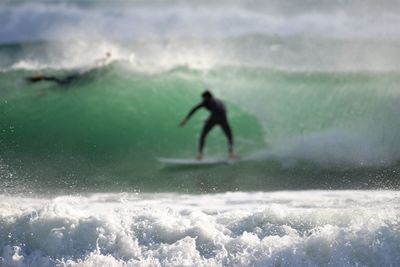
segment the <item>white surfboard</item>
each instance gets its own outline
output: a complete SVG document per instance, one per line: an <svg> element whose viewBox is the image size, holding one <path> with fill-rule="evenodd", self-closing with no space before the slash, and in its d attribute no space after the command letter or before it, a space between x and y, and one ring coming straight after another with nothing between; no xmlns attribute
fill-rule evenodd
<svg viewBox="0 0 400 267"><path fill-rule="evenodd" d="M216 165L231 164L237 161L238 160L222 159L204 159L200 160L194 159L188 159L168 158L157 158L158 161L162 163L167 165L182 166L209 166Z"/></svg>

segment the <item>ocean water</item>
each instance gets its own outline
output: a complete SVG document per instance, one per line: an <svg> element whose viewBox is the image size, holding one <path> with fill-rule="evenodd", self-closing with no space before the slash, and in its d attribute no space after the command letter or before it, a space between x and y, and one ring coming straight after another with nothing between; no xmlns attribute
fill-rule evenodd
<svg viewBox="0 0 400 267"><path fill-rule="evenodd" d="M5 1L0 4L0 114L0 266L397 266L400 260L399 197L400 123L400 57L399 4L395 1L275 1L217 1L167 2L126 1L115 3L84 1ZM192 158L196 155L197 139L207 112L199 110L184 129L176 126L199 99L206 87L225 102L234 134L236 151L240 158L235 164L203 167L167 167L157 161L157 157ZM219 128L208 136L205 153L206 158L226 158L227 144ZM63 82L47 81L32 82L28 79L39 75L54 77Z"/></svg>

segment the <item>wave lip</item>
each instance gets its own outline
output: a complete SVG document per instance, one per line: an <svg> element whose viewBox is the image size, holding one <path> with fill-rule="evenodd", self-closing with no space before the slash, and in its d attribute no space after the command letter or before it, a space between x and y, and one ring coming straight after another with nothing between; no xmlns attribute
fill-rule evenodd
<svg viewBox="0 0 400 267"><path fill-rule="evenodd" d="M2 195L0 239L0 262L6 266L53 266L57 265L80 266L144 266L150 265L169 266L191 266L196 265L219 266L294 266L310 266L333 265L337 266L372 265L395 265L399 258L399 229L397 225L399 203L397 191L299 191L301 192L249 193L240 192L209 195L138 194L99 194L83 196L63 196L55 198L30 198Z"/></svg>

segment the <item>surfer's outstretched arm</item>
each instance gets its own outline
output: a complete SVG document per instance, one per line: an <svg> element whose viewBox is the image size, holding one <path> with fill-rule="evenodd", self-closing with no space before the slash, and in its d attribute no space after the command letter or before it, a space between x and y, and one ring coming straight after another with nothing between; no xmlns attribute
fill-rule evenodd
<svg viewBox="0 0 400 267"><path fill-rule="evenodd" d="M190 112L188 114L182 121L179 125L181 127L183 127L187 122L190 118L196 111L204 106L204 104L202 101L201 103L192 108Z"/></svg>

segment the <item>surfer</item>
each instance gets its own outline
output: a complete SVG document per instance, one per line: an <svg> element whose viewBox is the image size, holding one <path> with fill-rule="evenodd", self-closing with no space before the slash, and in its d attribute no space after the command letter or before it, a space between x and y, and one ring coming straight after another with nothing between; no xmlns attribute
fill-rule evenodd
<svg viewBox="0 0 400 267"><path fill-rule="evenodd" d="M101 66L105 65L111 61L111 54L110 52L106 52L105 57L101 58L96 60L95 65L97 66Z"/></svg>
<svg viewBox="0 0 400 267"><path fill-rule="evenodd" d="M39 75L27 77L25 79L30 82L34 83L42 81L50 81L55 82L59 85L67 85L78 79L85 73L86 73L94 68L91 67L87 68L83 68L78 71L64 77L51 76L45 75ZM111 57L111 52L106 52L105 57L100 59L96 60L95 64L96 66L100 66L104 65L109 61Z"/></svg>
<svg viewBox="0 0 400 267"><path fill-rule="evenodd" d="M179 125L181 127L185 126L185 125L194 113L201 108L206 108L210 113L210 115L206 121L203 127L199 140L198 154L196 158L200 161L203 157L203 150L206 136L214 126L219 125L222 129L224 133L227 138L229 147L229 156L231 159L235 158L234 150L233 145L233 138L231 129L228 121L225 107L222 101L213 97L213 95L207 90L202 93L202 102L195 106L182 121Z"/></svg>
<svg viewBox="0 0 400 267"><path fill-rule="evenodd" d="M44 75L40 75L28 77L27 76L26 80L32 82L32 83L42 81L51 81L55 82L60 85L65 85L69 84L80 77L80 74L72 74L65 77L48 76Z"/></svg>

